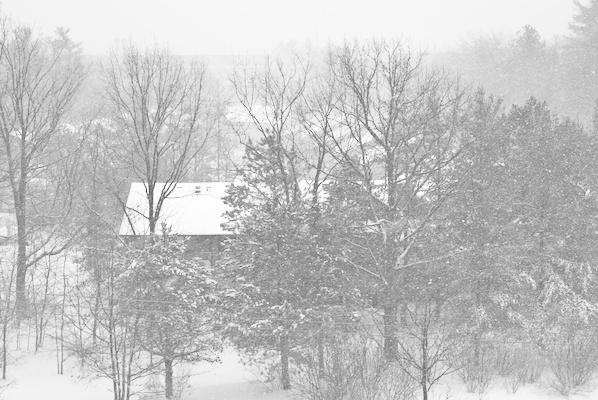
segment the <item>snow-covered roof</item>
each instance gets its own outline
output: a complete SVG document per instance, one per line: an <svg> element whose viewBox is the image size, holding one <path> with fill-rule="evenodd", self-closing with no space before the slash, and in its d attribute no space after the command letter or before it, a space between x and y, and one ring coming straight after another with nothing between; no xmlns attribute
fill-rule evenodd
<svg viewBox="0 0 598 400"><path fill-rule="evenodd" d="M225 220L224 214L228 208L224 203L223 198L229 185L227 182L200 182L196 183L178 183L173 191L163 203L156 229L156 233L161 233L163 221L170 228L172 234L191 236L226 235L230 233L222 229L221 225ZM147 216L149 207L143 182L132 183L127 201L127 214L123 218L120 229L120 235L146 235L150 232ZM156 200L164 187L164 183L157 183L155 190Z"/></svg>

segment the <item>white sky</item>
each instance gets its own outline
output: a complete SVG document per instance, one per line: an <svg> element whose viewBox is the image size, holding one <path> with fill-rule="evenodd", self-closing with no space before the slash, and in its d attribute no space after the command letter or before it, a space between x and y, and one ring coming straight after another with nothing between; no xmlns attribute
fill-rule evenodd
<svg viewBox="0 0 598 400"><path fill-rule="evenodd" d="M69 28L73 39L82 43L87 54L105 54L120 42L131 39L139 43L153 43L166 44L176 53L188 55L215 54L260 54L278 45L294 41L298 44L324 45L330 40L339 41L345 38L396 37L403 35L419 46L425 46L431 51L449 48L472 33L513 33L527 24L534 26L544 38L550 40L556 35L565 34L574 9L572 0L40 0L39 0L1 0L3 13L19 21L50 32L58 26Z"/></svg>

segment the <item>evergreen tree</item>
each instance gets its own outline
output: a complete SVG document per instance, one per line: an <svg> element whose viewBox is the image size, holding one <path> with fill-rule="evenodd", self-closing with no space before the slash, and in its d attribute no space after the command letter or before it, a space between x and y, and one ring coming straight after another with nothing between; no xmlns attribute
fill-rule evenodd
<svg viewBox="0 0 598 400"><path fill-rule="evenodd" d="M549 111L545 104L531 98L525 105L512 108L509 118L509 129L512 141L511 170L514 197L512 212L515 239L519 246L508 259L531 284L529 290L517 293L520 309L522 326L557 375L563 363L580 365L572 374L582 370L587 361L591 367L593 355L589 352L577 353L570 348L595 348L596 267L595 263L598 240L595 218L596 203L593 194L593 181L596 174L595 154L595 138L582 130L579 125L567 119L560 120ZM565 393L585 381L564 379L560 383Z"/></svg>
<svg viewBox="0 0 598 400"><path fill-rule="evenodd" d="M236 321L230 333L242 347L251 353L259 349L275 351L280 357L282 387L290 390L291 384L289 365L292 349L301 343L315 342L309 338L322 334L323 322L334 316L328 311L343 302L338 288L343 275L327 251L327 236L323 234L319 200L327 173L326 162L329 113L327 99L317 96L306 99L305 95L310 69L310 61L294 55L292 63L266 58L259 68L245 66L235 69L233 83L237 97L259 138L256 142L247 140L244 164L237 181L231 186L227 200L230 206L228 229L236 235L229 241L225 255L226 262L240 294L236 304Z"/></svg>
<svg viewBox="0 0 598 400"><path fill-rule="evenodd" d="M548 87L548 83L551 72L550 68L553 61L548 58L546 44L536 29L530 25L526 25L517 33L509 49L509 57L505 71L507 75L505 81L509 83L508 88L504 95L509 97L509 100L517 103L522 102L531 96L548 96L552 88Z"/></svg>
<svg viewBox="0 0 598 400"><path fill-rule="evenodd" d="M598 96L598 2L594 0L582 1L577 0L573 2L577 9L569 26L572 36L568 37L565 45L563 61L563 79L568 83L565 94L571 110L575 109L575 113L569 113L573 117L578 118L584 122L589 122L592 114L592 109L594 102Z"/></svg>
<svg viewBox="0 0 598 400"><path fill-rule="evenodd" d="M326 243L321 234L315 235L311 228L313 215L308 193L292 171L299 171L290 165L298 161L282 148L280 142L273 136L269 136L248 148L240 182L232 185L226 201L232 207L228 215L228 228L236 234L227 244L225 254L225 263L227 270L234 279L234 286L239 295L231 304L235 313L228 330L235 343L250 353L256 354L260 349L273 350L280 356L283 389L290 389L291 384L289 366L292 349L317 332L328 314L329 306L341 305L341 297L338 289L339 281L342 276L335 272L334 264L326 256Z"/></svg>
<svg viewBox="0 0 598 400"><path fill-rule="evenodd" d="M461 249L462 253L454 259L445 261L444 268L438 268L438 279L446 283L444 287L445 297L444 317L458 334L453 344L460 351L453 361L469 388L474 389L483 383L484 371L488 370L488 359L496 341L503 335L513 338L517 331L509 320L510 314L517 303L517 293L528 288L519 278L515 266L507 261L514 245L510 210L513 198L509 170L510 139L505 128L506 119L501 99L496 99L479 89L468 101L468 122L464 129L469 146L456 167L460 177L457 192L438 219L438 233L433 238L441 245Z"/></svg>
<svg viewBox="0 0 598 400"><path fill-rule="evenodd" d="M581 1L575 0L574 3L577 9L576 13L573 17L573 21L568 25L574 36L572 40L578 43L596 49L596 42L598 39L598 1L594 0Z"/></svg>
<svg viewBox="0 0 598 400"><path fill-rule="evenodd" d="M121 295L119 305L125 312L136 316L139 343L146 351L162 359L165 373L165 394L167 399L173 398L173 364L182 361L217 361L219 353L222 349L222 340L215 334L219 321L217 317L224 293L214 279L212 269L200 260L188 259L185 255L186 247L184 241L168 234L167 228L163 228L164 233L154 241L141 249L132 251L128 256L131 261L130 266L118 277L117 282Z"/></svg>

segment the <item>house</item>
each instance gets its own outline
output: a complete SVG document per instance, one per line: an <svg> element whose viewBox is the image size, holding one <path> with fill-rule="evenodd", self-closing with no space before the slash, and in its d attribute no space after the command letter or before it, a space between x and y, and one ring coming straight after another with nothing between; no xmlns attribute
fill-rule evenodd
<svg viewBox="0 0 598 400"><path fill-rule="evenodd" d="M170 233L188 238L188 252L192 255L213 263L215 258L220 251L223 242L231 233L222 228L222 224L225 220L224 214L228 208L223 199L230 184L226 182L197 182L195 183L177 183L172 193L164 200L156 228L156 233L161 235L163 223L170 229ZM139 236L149 235L149 225L147 217L149 207L144 184L136 181L131 186L126 204L126 211L119 230L121 237L132 239ZM155 193L160 193L164 187L164 183L157 183Z"/></svg>

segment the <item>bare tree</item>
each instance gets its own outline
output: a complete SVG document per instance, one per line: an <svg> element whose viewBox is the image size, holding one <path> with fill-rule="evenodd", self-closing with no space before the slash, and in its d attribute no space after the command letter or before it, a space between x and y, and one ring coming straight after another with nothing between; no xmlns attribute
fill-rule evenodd
<svg viewBox="0 0 598 400"><path fill-rule="evenodd" d="M76 310L75 315L63 314L67 321L67 325L72 331L63 337L69 350L80 357L82 363L88 366L93 373L92 377L104 377L112 380L113 400L128 400L136 394L135 384L142 379L155 373L156 366L143 350L139 342L142 311L129 303L117 281L127 267L130 260L111 249L107 249L106 262L99 306L97 306L94 285L86 285L78 282L79 276L70 276L71 293L67 293L68 303L67 307ZM95 312L99 315L88 315Z"/></svg>
<svg viewBox="0 0 598 400"><path fill-rule="evenodd" d="M115 128L118 132L119 149L115 149L118 159L128 166L133 177L143 182L148 202L148 214L142 216L147 222L149 233L155 233L163 202L174 190L180 178L184 176L190 162L203 146L208 136L207 132L200 132L207 109L205 75L205 68L193 62L189 63L156 46L142 51L133 44L129 44L119 53L113 52L107 64L102 67L104 82L103 93ZM127 214L134 211L124 209Z"/></svg>
<svg viewBox="0 0 598 400"><path fill-rule="evenodd" d="M425 299L417 304L404 307L408 316L407 323L402 328L404 336L403 340L399 341L399 364L401 369L415 381L419 383L423 400L427 400L430 389L441 379L455 370L449 361L451 357L451 352L456 346L451 342L450 327L438 320L441 305L430 299Z"/></svg>
<svg viewBox="0 0 598 400"><path fill-rule="evenodd" d="M459 153L461 145L459 132L461 95L458 85L441 72L428 70L424 67L422 54L412 51L400 41L371 41L364 44L347 44L333 50L332 68L341 93L337 108L338 119L342 125L333 136L338 160L342 163L342 173L338 175L336 189L331 198L335 219L345 219L338 224L345 226L346 231L339 235L345 243L343 258L351 268L370 279L384 316L384 345L386 357L396 359L398 349L397 320L402 278L415 261L413 247L433 216L452 191L447 184L451 180L440 177Z"/></svg>
<svg viewBox="0 0 598 400"><path fill-rule="evenodd" d="M0 301L0 328L2 331L2 341L0 355L0 365L2 366L1 379L7 380L7 372L9 349L9 330L15 316L15 312L13 294L13 290L16 272L16 266L7 251L4 256L0 257Z"/></svg>
<svg viewBox="0 0 598 400"><path fill-rule="evenodd" d="M219 181L229 182L235 175L237 166L242 158L242 148L234 122L229 120L231 104L227 90L231 90L223 84L214 81L214 85L210 85L210 90L214 92L210 102L209 113L204 124L210 134L206 142L196 144L203 146L197 151L193 151L195 154L190 163L190 167L184 177L188 181L202 182L213 181Z"/></svg>
<svg viewBox="0 0 598 400"><path fill-rule="evenodd" d="M69 213L71 202L66 187L56 188L61 184L68 184L64 181L58 182L54 181L60 168L55 167L69 155L61 151L50 151L62 134L64 141L73 142L68 137L74 134L65 130L62 122L86 74L86 69L83 64L79 53L64 31L59 31L59 39L51 40L35 33L32 29L3 22L0 34L0 133L5 160L1 167L8 178L16 217L17 235L16 303L19 309L25 310L27 301L25 282L27 270L39 260L47 256L60 253L69 242L61 239L60 227ZM53 171L54 176L48 176L48 171Z"/></svg>

